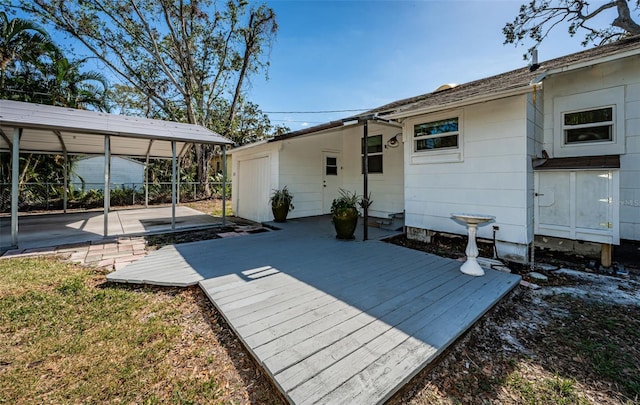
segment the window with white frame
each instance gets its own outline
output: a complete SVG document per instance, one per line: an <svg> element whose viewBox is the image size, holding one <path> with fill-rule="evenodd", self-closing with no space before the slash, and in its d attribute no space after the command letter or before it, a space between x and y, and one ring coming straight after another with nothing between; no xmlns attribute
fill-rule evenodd
<svg viewBox="0 0 640 405"><path fill-rule="evenodd" d="M382 135L376 135L367 137L367 151L368 173L383 173L383 152ZM362 171L364 174L364 138L361 138Z"/></svg>
<svg viewBox="0 0 640 405"><path fill-rule="evenodd" d="M614 106L563 113L563 119L562 128L564 136L564 144L568 145L573 144L604 142L609 142L613 141L614 125Z"/></svg>
<svg viewBox="0 0 640 405"><path fill-rule="evenodd" d="M625 153L625 95L624 86L603 89L564 96L553 97L553 119L554 123L552 136L554 157L572 157L585 156L618 155Z"/></svg>
<svg viewBox="0 0 640 405"><path fill-rule="evenodd" d="M415 124L413 134L414 152L419 152L446 149L457 149L459 146L459 117L452 117L434 121Z"/></svg>

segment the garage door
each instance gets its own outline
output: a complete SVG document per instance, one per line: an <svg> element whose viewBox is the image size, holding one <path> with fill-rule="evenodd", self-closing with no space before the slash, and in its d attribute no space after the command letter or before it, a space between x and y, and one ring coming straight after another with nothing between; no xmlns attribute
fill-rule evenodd
<svg viewBox="0 0 640 405"><path fill-rule="evenodd" d="M238 178L238 190L237 215L244 218L260 222L269 221L273 219L269 202L271 188L270 183L269 157L263 157L254 159L239 161Z"/></svg>

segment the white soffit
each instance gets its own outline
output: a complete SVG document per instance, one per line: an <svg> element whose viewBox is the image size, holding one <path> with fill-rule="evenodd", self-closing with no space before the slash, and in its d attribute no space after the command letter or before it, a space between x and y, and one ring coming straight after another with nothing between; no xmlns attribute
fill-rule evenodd
<svg viewBox="0 0 640 405"><path fill-rule="evenodd" d="M168 158L172 156L171 141L176 141L178 154L186 149L185 144L233 144L230 140L201 126L189 124L104 113L84 110L5 100L0 100L0 150L9 151L15 127L23 129L20 145L20 151L46 153L62 153L66 147L67 153L86 154L104 154L104 135L110 135L111 154L115 155L136 156L141 157L146 156L149 151L149 157L163 157Z"/></svg>

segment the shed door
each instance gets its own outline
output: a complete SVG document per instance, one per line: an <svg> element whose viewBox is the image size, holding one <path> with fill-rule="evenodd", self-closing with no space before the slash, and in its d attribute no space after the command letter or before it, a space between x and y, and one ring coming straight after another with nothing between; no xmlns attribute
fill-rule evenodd
<svg viewBox="0 0 640 405"><path fill-rule="evenodd" d="M535 230L536 234L602 243L619 244L619 211L617 202L619 197L618 180L618 170L576 170L574 171L542 171L536 173L536 203Z"/></svg>
<svg viewBox="0 0 640 405"><path fill-rule="evenodd" d="M272 220L272 215L269 203L270 192L271 188L270 182L269 157L261 157L261 158L239 161L238 174L238 200L237 204L238 216L259 222L268 221Z"/></svg>

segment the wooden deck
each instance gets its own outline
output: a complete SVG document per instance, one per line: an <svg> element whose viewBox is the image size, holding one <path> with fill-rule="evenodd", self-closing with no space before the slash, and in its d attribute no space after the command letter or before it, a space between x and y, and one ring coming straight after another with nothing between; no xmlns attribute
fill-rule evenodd
<svg viewBox="0 0 640 405"><path fill-rule="evenodd" d="M461 263L378 241L336 241L324 225L300 220L281 231L253 235L235 239L206 241L163 248L138 262L107 277L113 281L171 283L171 277L177 285L199 284L241 340L289 401L296 404L329 403L369 404L384 402L452 343L503 296L517 285L520 277L491 270L483 277L467 276L458 271Z"/></svg>

